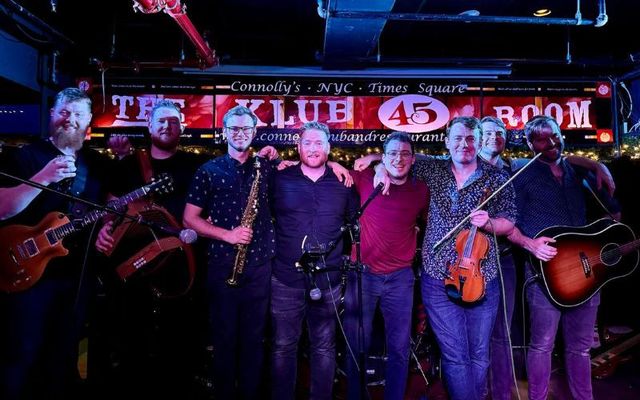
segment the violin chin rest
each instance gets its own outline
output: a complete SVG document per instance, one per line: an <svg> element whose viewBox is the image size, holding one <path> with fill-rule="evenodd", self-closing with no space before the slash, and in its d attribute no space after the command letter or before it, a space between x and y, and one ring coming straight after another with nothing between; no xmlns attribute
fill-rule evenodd
<svg viewBox="0 0 640 400"><path fill-rule="evenodd" d="M456 286L452 284L447 284L449 285L445 285L445 290L447 294L450 298L456 299L460 299L461 297L461 293Z"/></svg>

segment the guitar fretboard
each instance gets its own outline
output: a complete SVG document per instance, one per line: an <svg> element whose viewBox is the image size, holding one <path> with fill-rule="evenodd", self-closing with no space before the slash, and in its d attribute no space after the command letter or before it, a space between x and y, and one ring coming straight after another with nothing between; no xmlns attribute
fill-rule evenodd
<svg viewBox="0 0 640 400"><path fill-rule="evenodd" d="M120 212L125 205L146 195L149 191L148 186L144 186L108 203L105 209L95 210L87 214L80 220L73 221L52 229L48 232L49 238L51 242L56 242L68 235L95 222L102 217L106 215L111 211Z"/></svg>

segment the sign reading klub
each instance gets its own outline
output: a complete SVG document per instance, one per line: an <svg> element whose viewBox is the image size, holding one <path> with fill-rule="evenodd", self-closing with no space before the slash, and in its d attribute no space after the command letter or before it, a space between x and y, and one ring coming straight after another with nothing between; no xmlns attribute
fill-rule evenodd
<svg viewBox="0 0 640 400"><path fill-rule="evenodd" d="M162 85L146 83L127 93L119 87L105 97L94 97L93 131L110 132L146 130L147 117L154 104L161 99L173 100L180 108L186 129L185 144L192 140L191 132L207 133L206 137L220 141L224 114L237 105L248 107L258 118L258 130L255 140L257 144L290 144L295 142L300 127L306 122L317 121L329 125L335 145L380 144L390 132L395 130L409 132L417 142L436 144L443 142L446 125L452 118L459 116L494 116L500 118L510 131L521 131L528 120L537 115L549 115L558 121L568 143L588 145L605 145L613 143L611 97L602 95L603 89L595 83L552 85L512 83L493 84L492 86L463 84L436 86L456 88L453 90L423 90L433 86L421 81L411 82L405 80L395 85L387 82L384 87L403 88L395 93L375 91L364 92L372 86L365 81L343 82L339 83L348 89L325 93L323 83L279 80L269 87L267 80L263 86L231 84L195 84L174 87L165 93L155 93ZM273 86L273 94L267 91ZM290 82L289 87L281 82Z"/></svg>

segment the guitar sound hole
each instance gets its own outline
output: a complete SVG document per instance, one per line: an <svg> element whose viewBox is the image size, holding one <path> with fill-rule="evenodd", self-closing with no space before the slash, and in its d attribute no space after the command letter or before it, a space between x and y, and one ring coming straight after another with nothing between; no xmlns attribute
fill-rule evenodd
<svg viewBox="0 0 640 400"><path fill-rule="evenodd" d="M622 255L617 244L610 243L610 244L605 245L602 249L601 253L601 257L602 261L605 265L610 266L617 264L621 259Z"/></svg>

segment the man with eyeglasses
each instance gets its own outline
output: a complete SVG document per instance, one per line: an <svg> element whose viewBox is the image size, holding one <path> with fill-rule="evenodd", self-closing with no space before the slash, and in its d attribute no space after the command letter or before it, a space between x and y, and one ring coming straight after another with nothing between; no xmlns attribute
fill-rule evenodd
<svg viewBox="0 0 640 400"><path fill-rule="evenodd" d="M257 117L247 107L237 106L228 111L223 118L224 134L227 141L227 154L211 160L200 167L193 178L187 197L183 220L186 227L194 229L202 237L209 238L207 279L206 288L208 294L210 325L209 337L214 349L212 372L215 397L223 399L243 398L247 399L260 398L259 388L263 371L265 330L268 308L272 258L275 254L275 234L271 216L269 200L270 179L276 165L268 160L251 156L250 147L256 131ZM256 205L257 211L252 227L245 227L240 224L251 189L259 171L260 175ZM231 286L225 282L231 276L236 256L236 245L247 245L246 264L237 286Z"/></svg>
<svg viewBox="0 0 640 400"><path fill-rule="evenodd" d="M497 275L497 248L491 241L486 261L481 267L485 282L485 292L483 298L473 303L462 303L449 295L445 289L444 280L449 274L447 266L454 263L458 257L454 240L448 240L437 249L433 247L456 225L469 214L470 218L465 227L475 226L488 234L504 235L511 232L516 216L513 187L509 185L486 205L485 210L473 211L481 201L487 188L491 194L508 179L508 175L477 159L481 136L480 121L471 117L455 117L447 126L445 145L451 154L449 159L437 159L431 158L416 160L415 175L426 182L431 194L426 232L422 249L423 267L422 282L422 297L430 323L442 353L442 363L445 382L452 399L474 400L484 398L487 390L486 381L489 364L489 342L500 297ZM387 173L380 164L376 169L376 181L385 180Z"/></svg>
<svg viewBox="0 0 640 400"><path fill-rule="evenodd" d="M500 260L504 283L505 297L500 303L491 340L491 396L497 399L510 399L513 385L513 378L511 356L512 356L507 327L510 326L514 307L516 278L514 261L511 255L511 246L505 238L499 237ZM506 127L500 119L488 116L481 120L482 135L480 139L480 148L478 160L490 164L511 175L520 167L526 163L527 159L512 159L502 157L507 141L507 132ZM583 157L567 156L567 161L574 165L588 169L596 173L598 189L603 183L611 193L615 187L608 169L602 164ZM380 158L380 155L370 155L357 160L354 168L362 170L372 161ZM417 161L433 159L440 157L418 155ZM503 305L506 305L506 325Z"/></svg>
<svg viewBox="0 0 640 400"><path fill-rule="evenodd" d="M385 367L384 399L403 399L408 375L410 335L415 277L412 268L417 243L418 219L426 221L429 198L427 185L409 174L415 161L413 144L408 134L394 131L383 144L382 162L391 182L388 196L378 196L369 204L360 219L361 231L361 259L366 267L362 274L362 309L364 333L364 352L369 351L375 310L379 306L384 320L387 360ZM348 289L345 300L345 326L348 342L355 353L358 348L358 306L355 276L351 275L348 284ZM366 201L373 191L374 172L371 168L361 171L350 171L362 203ZM347 353L347 369L348 399L361 399L358 368L351 354ZM355 260L355 248L351 257Z"/></svg>
<svg viewBox="0 0 640 400"><path fill-rule="evenodd" d="M3 400L42 398L71 398L75 393L74 385L79 381L77 365L80 334L94 277L90 268L85 271L85 257L88 246L89 232L83 231L67 237L63 243L69 254L51 259L47 264L43 276L29 288L23 291L0 295L0 395ZM92 116L90 97L78 88L68 88L59 92L50 111L48 140L39 140L20 149L8 166L6 172L90 201L102 202L107 198L104 184L109 167L108 160L84 144ZM15 186L15 182L3 179L0 190L0 217L8 225L36 226L50 213L72 214L71 219L82 217L87 210L85 206L69 200L65 197L23 184ZM41 234L49 227L41 226Z"/></svg>

